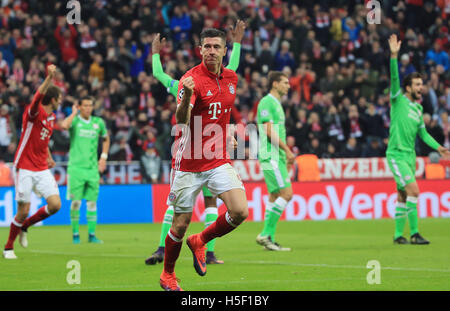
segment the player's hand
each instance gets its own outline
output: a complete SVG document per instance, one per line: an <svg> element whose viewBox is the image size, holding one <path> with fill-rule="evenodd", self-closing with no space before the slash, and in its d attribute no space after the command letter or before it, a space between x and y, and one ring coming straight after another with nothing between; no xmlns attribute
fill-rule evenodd
<svg viewBox="0 0 450 311"><path fill-rule="evenodd" d="M161 49L161 47L165 42L165 38L164 38L160 40L160 33L158 33L154 38L151 45L152 49L152 54L159 54Z"/></svg>
<svg viewBox="0 0 450 311"><path fill-rule="evenodd" d="M239 19L236 23L235 27L232 29L231 29L233 40L236 43L241 43L242 39L243 38L246 26L244 21L240 20Z"/></svg>
<svg viewBox="0 0 450 311"><path fill-rule="evenodd" d="M102 158L100 158L98 162L98 168L100 173L103 173L105 171L106 167L106 160Z"/></svg>
<svg viewBox="0 0 450 311"><path fill-rule="evenodd" d="M440 146L437 151L439 152L441 156L446 158L450 158L450 150L449 150L446 148L442 146Z"/></svg>
<svg viewBox="0 0 450 311"><path fill-rule="evenodd" d="M401 41L398 40L396 34L392 34L388 40L391 54L391 56L396 57L397 57L400 50L401 45Z"/></svg>
<svg viewBox="0 0 450 311"><path fill-rule="evenodd" d="M78 113L79 108L77 103L74 103L72 106L72 113L70 114L75 115Z"/></svg>
<svg viewBox="0 0 450 311"><path fill-rule="evenodd" d="M50 168L52 168L56 166L56 162L54 161L52 157L48 157L47 161L49 169Z"/></svg>
<svg viewBox="0 0 450 311"><path fill-rule="evenodd" d="M195 85L194 81L192 76L190 76L183 80L184 95L186 95L189 97L192 95Z"/></svg>
<svg viewBox="0 0 450 311"><path fill-rule="evenodd" d="M294 164L295 158L295 156L289 149L286 153L287 165L290 166Z"/></svg>
<svg viewBox="0 0 450 311"><path fill-rule="evenodd" d="M55 76L57 68L55 65L52 64L47 67L47 72L49 77L52 78Z"/></svg>

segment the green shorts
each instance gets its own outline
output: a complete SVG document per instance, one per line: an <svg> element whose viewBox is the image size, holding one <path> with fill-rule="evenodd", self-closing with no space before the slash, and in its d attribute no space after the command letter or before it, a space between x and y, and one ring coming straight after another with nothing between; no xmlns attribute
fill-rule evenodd
<svg viewBox="0 0 450 311"><path fill-rule="evenodd" d="M204 185L202 189L203 193L203 196L206 197L213 197L213 196L209 189L205 186Z"/></svg>
<svg viewBox="0 0 450 311"><path fill-rule="evenodd" d="M411 183L416 182L415 174L416 170L416 159L415 155L411 157L411 153L398 151L391 151L386 153L386 158L390 169L394 176L395 181L397 185L397 189L404 191L406 185Z"/></svg>
<svg viewBox="0 0 450 311"><path fill-rule="evenodd" d="M88 201L97 201L99 193L100 179L100 175L98 170L86 169L75 169L69 167L68 170L67 195L67 200L80 200L85 199Z"/></svg>
<svg viewBox="0 0 450 311"><path fill-rule="evenodd" d="M274 193L278 192L282 189L289 187L291 187L291 182L287 168L286 159L282 158L278 161L270 160L260 160L260 165L264 175L266 185L269 193Z"/></svg>

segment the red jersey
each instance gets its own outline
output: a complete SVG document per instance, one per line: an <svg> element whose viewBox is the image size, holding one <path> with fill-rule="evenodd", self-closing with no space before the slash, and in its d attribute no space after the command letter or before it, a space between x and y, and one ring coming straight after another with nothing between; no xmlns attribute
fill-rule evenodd
<svg viewBox="0 0 450 311"><path fill-rule="evenodd" d="M216 75L210 72L203 63L191 69L181 78L178 89L177 104L180 104L184 94L183 81L187 77L192 76L194 80L195 86L190 102L192 107L189 125L190 132L186 130L181 131L181 127L178 127L172 153L172 168L176 170L194 172L200 172L209 170L227 163L231 163L229 155L226 150L227 132L231 114L234 104L238 79L236 73L222 66L220 75Z"/></svg>
<svg viewBox="0 0 450 311"><path fill-rule="evenodd" d="M55 119L55 115L53 112L49 116L46 112L40 102L44 96L37 91L31 104L26 107L22 119L22 132L18 147L15 156L14 165L15 167L33 171L40 171L48 169L48 165L47 161L48 155L48 144L53 131ZM38 104L38 110L34 116L31 115L31 107L36 104Z"/></svg>

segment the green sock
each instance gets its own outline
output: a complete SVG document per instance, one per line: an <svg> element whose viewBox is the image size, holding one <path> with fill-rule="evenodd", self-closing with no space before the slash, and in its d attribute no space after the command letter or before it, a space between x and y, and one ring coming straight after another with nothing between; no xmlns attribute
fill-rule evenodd
<svg viewBox="0 0 450 311"><path fill-rule="evenodd" d="M412 197L408 196L407 198L406 205L410 229L410 235L415 235L413 234L418 233L418 223L417 202L417 197Z"/></svg>
<svg viewBox="0 0 450 311"><path fill-rule="evenodd" d="M96 202L94 201L87 201L87 215L88 231L89 235L95 235L96 230L97 218L97 209Z"/></svg>
<svg viewBox="0 0 450 311"><path fill-rule="evenodd" d="M269 232L273 242L275 242L275 236L276 228L278 221L280 218L284 210L288 203L284 198L280 197L278 197L273 204L273 206L268 220L269 224L268 227L270 231Z"/></svg>
<svg viewBox="0 0 450 311"><path fill-rule="evenodd" d="M205 214L205 228L215 222L218 217L218 212L216 207L209 207L205 209L206 216ZM215 245L216 241L216 239L213 239L207 243L207 251L210 252L214 252Z"/></svg>
<svg viewBox="0 0 450 311"><path fill-rule="evenodd" d="M407 209L405 203L401 202L398 202L396 207L395 218L395 232L394 239L395 239L403 235L404 229L405 223L406 225L407 213Z"/></svg>
<svg viewBox="0 0 450 311"><path fill-rule="evenodd" d="M268 201L266 206L264 218L264 225L262 233L259 235L264 236L268 236L270 235L270 231L269 224L270 224L269 220L274 202L272 202Z"/></svg>
<svg viewBox="0 0 450 311"><path fill-rule="evenodd" d="M159 246L160 247L165 247L165 240L168 233L172 225L173 218L174 212L174 208L173 206L169 206L166 211L164 215L161 231Z"/></svg>
<svg viewBox="0 0 450 311"><path fill-rule="evenodd" d="M81 201L73 201L71 202L70 211L70 216L72 231L73 235L79 235L79 227L80 209Z"/></svg>

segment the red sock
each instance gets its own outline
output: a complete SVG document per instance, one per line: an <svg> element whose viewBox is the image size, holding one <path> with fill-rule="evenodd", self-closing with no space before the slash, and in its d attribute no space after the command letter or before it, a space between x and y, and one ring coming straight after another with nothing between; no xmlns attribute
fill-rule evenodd
<svg viewBox="0 0 450 311"><path fill-rule="evenodd" d="M47 206L43 206L33 215L27 218L24 222L22 226L22 230L26 230L31 226L38 222L43 220L50 216L50 215L46 210Z"/></svg>
<svg viewBox="0 0 450 311"><path fill-rule="evenodd" d="M233 224L233 221L227 212L218 216L215 222L203 230L200 234L200 238L205 244L215 238L220 237L230 232L235 229L238 225Z"/></svg>
<svg viewBox="0 0 450 311"><path fill-rule="evenodd" d="M164 271L167 273L173 273L174 271L175 264L180 252L182 245L182 238L184 237L178 237L170 228L169 232L166 237L165 242L164 265Z"/></svg>
<svg viewBox="0 0 450 311"><path fill-rule="evenodd" d="M23 225L17 221L17 218L15 218L11 223L10 227L10 231L9 235L8 240L5 246L5 249L13 249L15 239L20 232Z"/></svg>

